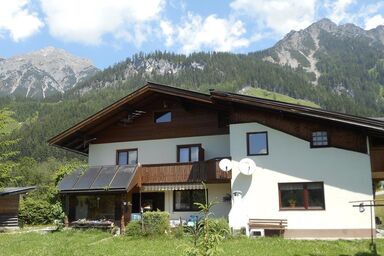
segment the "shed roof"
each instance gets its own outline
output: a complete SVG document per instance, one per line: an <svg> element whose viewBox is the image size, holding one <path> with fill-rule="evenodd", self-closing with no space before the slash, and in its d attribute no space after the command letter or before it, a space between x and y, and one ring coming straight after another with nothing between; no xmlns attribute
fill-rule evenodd
<svg viewBox="0 0 384 256"><path fill-rule="evenodd" d="M0 191L0 196L14 195L19 194L24 194L29 192L30 191L34 190L37 187L35 186L30 186L28 187L9 187L1 188Z"/></svg>

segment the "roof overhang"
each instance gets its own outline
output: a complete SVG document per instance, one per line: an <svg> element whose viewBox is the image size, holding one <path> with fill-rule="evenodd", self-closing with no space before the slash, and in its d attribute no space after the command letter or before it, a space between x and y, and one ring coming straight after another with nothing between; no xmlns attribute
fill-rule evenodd
<svg viewBox="0 0 384 256"><path fill-rule="evenodd" d="M37 187L35 186L31 186L27 187L12 187L0 188L0 196L7 196L12 195L25 194L35 189Z"/></svg>
<svg viewBox="0 0 384 256"><path fill-rule="evenodd" d="M233 105L239 105L252 109L260 109L285 113L305 118L320 120L344 125L363 130L368 134L377 136L384 137L384 121L371 118L366 118L304 106L237 94L212 90L210 94L206 94L173 87L149 82L147 84L105 108L57 135L48 141L49 144L58 147L74 152L87 155L89 143L97 139L93 135L95 131L99 131L105 128L112 123L127 117L140 115L141 111L137 106L140 106L141 102L153 95L163 95L170 96L223 111L233 111Z"/></svg>
<svg viewBox="0 0 384 256"><path fill-rule="evenodd" d="M322 109L293 104L276 101L244 95L217 91L211 91L211 97L214 101L241 104L245 106L260 108L283 112L310 118L329 121L353 126L371 130L373 132L377 132L384 135L384 121L372 118L367 118L325 110Z"/></svg>
<svg viewBox="0 0 384 256"><path fill-rule="evenodd" d="M147 84L96 113L48 140L49 145L51 145L85 155L87 155L87 146L95 139L89 131L95 127L99 130L116 121L128 115L136 115L141 112L141 111L134 106L151 95L158 94L177 97L183 99L206 105L214 106L210 98L210 95L159 84L148 82Z"/></svg>

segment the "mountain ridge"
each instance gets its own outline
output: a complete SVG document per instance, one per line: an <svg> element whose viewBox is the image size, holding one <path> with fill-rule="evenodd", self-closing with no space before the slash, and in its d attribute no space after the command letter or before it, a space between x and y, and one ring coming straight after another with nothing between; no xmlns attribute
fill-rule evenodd
<svg viewBox="0 0 384 256"><path fill-rule="evenodd" d="M95 74L98 70L89 60L75 56L62 49L58 49L53 47L47 47L36 51L24 54L20 54L7 59L0 59L0 94L5 95L15 95L36 98L44 98L50 95L58 93L62 93L74 87L79 82L90 76Z"/></svg>

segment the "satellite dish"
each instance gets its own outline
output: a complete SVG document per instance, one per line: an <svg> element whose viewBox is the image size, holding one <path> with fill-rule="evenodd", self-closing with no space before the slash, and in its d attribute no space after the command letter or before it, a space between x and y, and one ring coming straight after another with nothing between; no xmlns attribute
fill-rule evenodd
<svg viewBox="0 0 384 256"><path fill-rule="evenodd" d="M231 170L232 168L232 161L228 159L222 159L221 161L220 159L219 166L219 167L222 171L227 172Z"/></svg>
<svg viewBox="0 0 384 256"><path fill-rule="evenodd" d="M251 175L255 172L257 167L256 166L255 162L251 159L247 158L243 158L239 163L239 168L240 172L244 174L245 175Z"/></svg>

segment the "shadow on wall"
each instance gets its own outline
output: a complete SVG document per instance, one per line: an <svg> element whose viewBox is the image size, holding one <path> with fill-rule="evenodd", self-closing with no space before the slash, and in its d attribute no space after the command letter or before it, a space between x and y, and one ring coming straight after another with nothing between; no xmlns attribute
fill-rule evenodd
<svg viewBox="0 0 384 256"><path fill-rule="evenodd" d="M235 190L240 190L242 193L243 198L247 193L252 183L252 180L253 176L248 176L241 173L239 173L236 177L233 182L233 188L235 188Z"/></svg>

